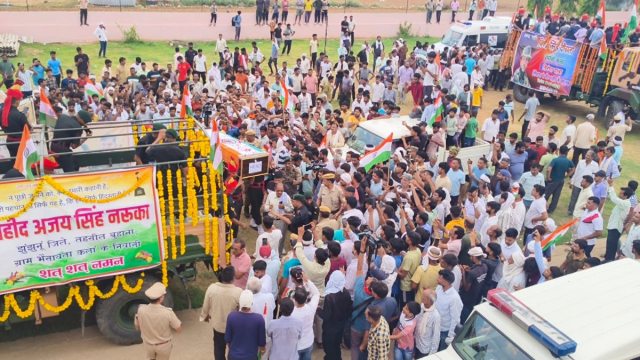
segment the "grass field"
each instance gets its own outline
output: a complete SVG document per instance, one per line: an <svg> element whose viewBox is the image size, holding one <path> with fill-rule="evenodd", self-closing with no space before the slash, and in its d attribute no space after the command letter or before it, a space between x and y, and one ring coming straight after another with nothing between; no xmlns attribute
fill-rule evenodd
<svg viewBox="0 0 640 360"><path fill-rule="evenodd" d="M147 69L151 69L152 63L157 62L161 68L166 68L166 63L173 63L174 47L179 45L183 54L186 49L186 42L175 43L168 41L160 41L152 42L143 41L135 43L109 42L107 50L107 58L113 60L113 67L117 65L119 56L127 58L127 64L132 64L138 55L147 65ZM81 46L86 54L90 57L91 71L100 78L100 72L104 64L104 60L97 57L99 47L98 43L84 44L63 44L57 43L43 44L21 44L19 56L10 60L16 64L20 61L30 65L33 58L38 58L46 67L46 62L49 58L49 52L54 49L62 63L63 69L73 69L75 74L73 58L76 54L76 47ZM287 61L291 68L295 61L303 52L310 56L308 40L293 40L290 56L280 56L279 61ZM195 44L195 49L202 49L209 67L213 61L218 61L218 55L215 51L215 42L200 42ZM267 68L266 61L271 51L271 42L267 40L256 40L258 46L266 59L262 66L263 70ZM326 51L331 59L337 59L338 39L328 39L326 43ZM252 39L237 42L228 40L228 47L232 52L235 47L246 48L250 53ZM427 41L431 43L437 39L426 37L403 37L411 49L417 40L421 42ZM354 55L360 50L364 40L357 40L354 49ZM319 38L319 51L323 51L325 47L324 39ZM393 40L389 39L384 41L385 47L390 48Z"/></svg>

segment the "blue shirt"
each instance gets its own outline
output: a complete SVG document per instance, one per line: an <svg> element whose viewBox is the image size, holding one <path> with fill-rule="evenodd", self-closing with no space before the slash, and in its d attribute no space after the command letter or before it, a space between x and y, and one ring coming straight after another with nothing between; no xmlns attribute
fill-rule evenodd
<svg viewBox="0 0 640 360"><path fill-rule="evenodd" d="M235 15L233 19L234 19L234 26L236 27L240 27L241 25L241 16L239 15Z"/></svg>
<svg viewBox="0 0 640 360"><path fill-rule="evenodd" d="M574 163L565 156L559 156L551 161L550 165L551 169L550 177L552 182L564 181L565 176L566 172L574 167Z"/></svg>
<svg viewBox="0 0 640 360"><path fill-rule="evenodd" d="M510 165L509 170L512 176L512 179L516 181L520 179L520 178L524 172L525 164L528 158L528 154L526 151L519 155L516 151L511 151L513 152L508 153L510 160Z"/></svg>
<svg viewBox="0 0 640 360"><path fill-rule="evenodd" d="M281 359L285 360L298 359L297 344L301 336L303 324L297 319L287 316L282 316L278 319L271 321L267 330L267 335L271 340L272 345L270 355L271 358L276 359Z"/></svg>
<svg viewBox="0 0 640 360"><path fill-rule="evenodd" d="M472 172L475 178L480 179L481 176L485 174L488 174L488 168L481 169L474 165L472 169ZM474 179L472 181L472 185L477 187L478 186L478 182Z"/></svg>
<svg viewBox="0 0 640 360"><path fill-rule="evenodd" d="M53 59L49 59L47 63L48 69L49 67L52 71L52 74L55 75L61 75L61 62L60 60L56 58L55 60Z"/></svg>
<svg viewBox="0 0 640 360"><path fill-rule="evenodd" d="M593 196L603 199L607 197L607 183L604 181L602 181L599 183L594 182L592 186Z"/></svg>
<svg viewBox="0 0 640 360"><path fill-rule="evenodd" d="M39 80L44 78L45 69L44 68L42 65L38 65L33 67L34 74L33 77L33 81L35 85L37 85Z"/></svg>
<svg viewBox="0 0 640 360"><path fill-rule="evenodd" d="M623 150L622 146L615 146L614 149L615 149L614 152L613 157L616 162L616 163L620 164L621 158L623 154Z"/></svg>
<svg viewBox="0 0 640 360"><path fill-rule="evenodd" d="M265 323L262 315L254 313L246 313L238 311L234 311L229 314L226 325L225 338L226 343L229 344L229 358L236 360L256 360L258 353L258 348L266 345Z"/></svg>
<svg viewBox="0 0 640 360"><path fill-rule="evenodd" d="M367 295L364 289L365 276L362 275L357 277L354 286L354 296L353 309L358 311L352 314L352 328L357 331L362 333L370 328L370 325L366 319L364 309L358 306L372 297ZM382 310L382 314L388 322L397 314L397 301L392 297L385 297L385 298L373 300L367 307L372 306L379 306Z"/></svg>
<svg viewBox="0 0 640 360"><path fill-rule="evenodd" d="M476 61L472 58L470 57L465 60L465 65L467 69L466 71L468 75L471 75L474 68L476 64Z"/></svg>
<svg viewBox="0 0 640 360"><path fill-rule="evenodd" d="M461 185L465 184L466 183L465 179L465 175L463 171L459 169L456 172L452 169L450 169L447 174L447 176L451 182L452 186L451 187L450 195L453 196L458 196L460 195L460 191Z"/></svg>
<svg viewBox="0 0 640 360"><path fill-rule="evenodd" d="M293 259L290 259L284 264L282 277L286 279L288 279L290 272L291 269L296 267L300 267L301 266L301 262L296 258L291 258Z"/></svg>

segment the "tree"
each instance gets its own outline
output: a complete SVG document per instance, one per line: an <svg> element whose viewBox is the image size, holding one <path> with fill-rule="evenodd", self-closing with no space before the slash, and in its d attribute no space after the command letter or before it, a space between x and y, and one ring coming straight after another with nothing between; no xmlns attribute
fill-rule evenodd
<svg viewBox="0 0 640 360"><path fill-rule="evenodd" d="M563 0L558 2L556 9L556 11L565 15L572 15L576 13L577 9L577 5L575 0ZM595 0L591 0L589 1L593 1Z"/></svg>
<svg viewBox="0 0 640 360"><path fill-rule="evenodd" d="M585 14L585 13L591 16L595 16L596 13L598 9L600 2L599 0L580 0L579 3L579 9L578 13L581 14Z"/></svg>
<svg viewBox="0 0 640 360"><path fill-rule="evenodd" d="M533 12L537 5L537 13L533 15L536 19L543 16L545 7L548 5L551 6L552 4L552 0L528 0L527 4L527 8L529 12Z"/></svg>

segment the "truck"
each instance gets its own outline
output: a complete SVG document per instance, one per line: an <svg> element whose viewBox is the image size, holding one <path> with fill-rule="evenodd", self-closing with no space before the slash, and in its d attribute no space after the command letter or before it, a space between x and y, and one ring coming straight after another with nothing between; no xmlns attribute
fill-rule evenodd
<svg viewBox="0 0 640 360"><path fill-rule="evenodd" d="M354 131L352 135L347 139L345 147L339 150L344 154L349 151L354 151L360 154L364 154L366 150L366 146L370 145L374 147L381 143L389 134L393 134L393 151L397 147L402 145L402 139L410 137L411 132L403 123L410 127L419 125L420 120L409 116L398 116L389 118L368 120L360 123ZM492 147L490 143L483 140L478 137L474 146L459 149L458 153L456 157L460 159L461 164L466 164L469 159L475 162L480 158L485 157L490 164ZM437 153L437 162L447 162L449 155L449 151L444 147L440 147ZM432 127L427 126L426 131L428 135L432 135Z"/></svg>
<svg viewBox="0 0 640 360"><path fill-rule="evenodd" d="M441 41L434 44L434 49L439 52L443 51L445 47L451 48L456 47L471 47L476 46L482 43L487 44L492 48L503 49L506 45L509 34L510 17L494 17L488 16L481 20L460 21L452 25L443 37Z"/></svg>
<svg viewBox="0 0 640 360"><path fill-rule="evenodd" d="M141 342L140 333L135 329L133 320L138 305L149 302L143 292L157 281L178 280L186 290L186 283L195 279L198 273L196 265L201 263L214 270L225 261L230 238L226 228L226 197L221 189L222 181L209 160L210 132L192 118L170 120L180 136L179 146L188 158L183 161L157 162L150 165L137 165L134 161L139 138L155 131L148 123L132 121L87 124L87 131L77 140L79 145L70 152L51 154L48 150L56 130L49 126L34 124L31 135L41 159L33 166L34 180L0 179L0 233L0 244L0 296L0 322L4 329L10 329L13 322L30 321L40 324L49 317L56 316L71 303L78 303L82 309L82 326L87 311L94 311L98 328L105 337L116 344L125 345ZM55 156L70 155L80 170L63 175L56 167ZM5 155L0 161L0 167L5 174L14 161ZM173 297L169 291L164 301L165 306L173 307ZM258 166L253 175L261 174L263 166ZM0 141L4 142L9 134L1 134Z"/></svg>
<svg viewBox="0 0 640 360"><path fill-rule="evenodd" d="M607 126L615 115L624 111L628 117L638 122L640 113L640 88L637 77L640 70L640 48L635 47L611 48L603 49L560 37L542 35L528 31L523 31L513 27L510 32L500 63L500 69L510 68L512 73L513 95L515 100L522 103L526 102L529 91L534 91L539 98L546 96L558 101L583 101L597 109L596 115L605 121Z"/></svg>
<svg viewBox="0 0 640 360"><path fill-rule="evenodd" d="M622 259L568 275L511 293L498 289L490 291L486 301L476 306L448 348L422 359L428 360L479 359L571 359L575 360L626 359L637 359L640 355L640 312L636 310L640 299L640 261L629 259Z"/></svg>

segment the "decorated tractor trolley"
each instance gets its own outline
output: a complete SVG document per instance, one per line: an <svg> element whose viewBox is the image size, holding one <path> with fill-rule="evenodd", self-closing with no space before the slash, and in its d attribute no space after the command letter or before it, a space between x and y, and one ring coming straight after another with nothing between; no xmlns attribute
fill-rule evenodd
<svg viewBox="0 0 640 360"><path fill-rule="evenodd" d="M64 174L52 169L55 157L46 152L55 130L45 125L35 125L31 135L42 159L33 166L33 180L9 179L0 181L0 322L8 330L11 324L21 321L33 321L37 324L61 313L74 304L80 307L83 325L86 312L94 310L98 329L112 342L125 345L140 342L140 334L134 329L133 318L139 304L147 302L143 292L157 280L166 284L175 277L184 285L197 276L196 263L203 262L215 271L228 262L228 251L232 238L227 198L224 194L221 174L212 167L210 132L193 119L189 118L166 124L179 133L179 146L186 155L185 161L163 162L137 166L134 159L139 139L155 131L149 124L129 122L89 123L92 136L80 139L81 144L70 153L80 171ZM5 157L0 162L0 168L7 169L13 162ZM253 155L251 162L268 160L266 152L261 156ZM168 292L164 305L172 306L173 298Z"/></svg>

